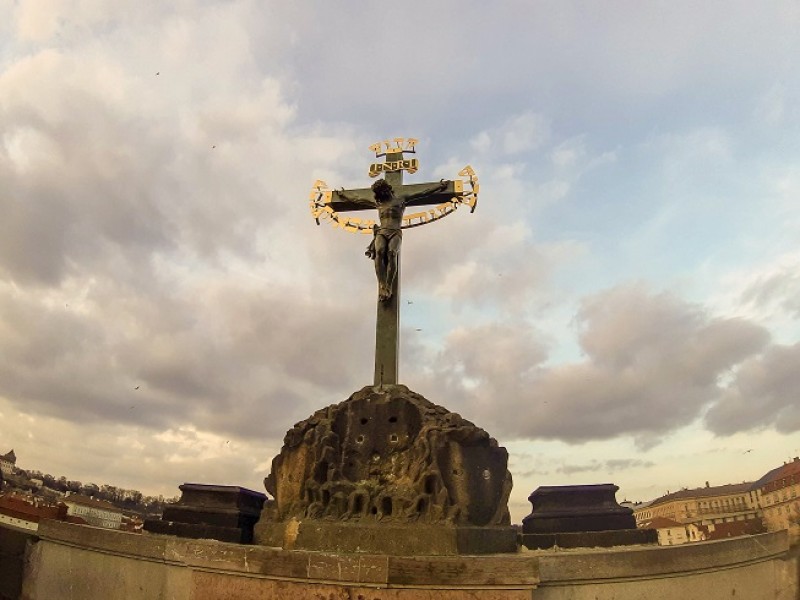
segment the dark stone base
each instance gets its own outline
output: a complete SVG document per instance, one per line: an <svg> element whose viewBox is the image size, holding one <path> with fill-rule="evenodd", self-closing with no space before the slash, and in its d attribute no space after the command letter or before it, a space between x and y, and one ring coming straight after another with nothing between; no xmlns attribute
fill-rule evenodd
<svg viewBox="0 0 800 600"><path fill-rule="evenodd" d="M520 544L529 549L546 549L554 547L565 548L598 547L607 547L646 544L658 544L657 531L653 529L622 529L618 530L527 534L520 534Z"/></svg>
<svg viewBox="0 0 800 600"><path fill-rule="evenodd" d="M574 533L608 531L613 530L632 530L636 528L635 519L630 515L598 514L588 513L584 514L564 514L536 515L524 522L528 529L523 529L524 533L539 534Z"/></svg>
<svg viewBox="0 0 800 600"><path fill-rule="evenodd" d="M143 527L146 531L196 539L215 539L220 541L249 544L253 541L253 528L258 519L266 497L264 494L236 486L220 486L200 484L184 484L178 487L183 492L179 503L166 507L161 520L146 520Z"/></svg>
<svg viewBox="0 0 800 600"><path fill-rule="evenodd" d="M170 521L156 520L145 520L144 529L149 532L154 533L172 535L185 538L198 539L212 539L225 542L244 544L252 544L252 528L225 527L206 524L193 524Z"/></svg>
<svg viewBox="0 0 800 600"><path fill-rule="evenodd" d="M523 534L557 534L564 533L601 532L613 530L636 530L635 519L630 508L622 507L615 501L615 494L618 488L615 484L596 484L590 485L555 486L540 486L528 497L534 507L532 513L523 519Z"/></svg>
<svg viewBox="0 0 800 600"><path fill-rule="evenodd" d="M17 529L10 526L0 525L0 600L21 598L27 550L38 540L36 532Z"/></svg>
<svg viewBox="0 0 800 600"><path fill-rule="evenodd" d="M306 520L284 523L274 523L260 522L256 528L254 543L287 549L343 553L386 554L400 556L440 556L473 555L517 552L517 532L511 527L480 527L433 525L418 523L409 525L375 524L358 524Z"/></svg>
<svg viewBox="0 0 800 600"><path fill-rule="evenodd" d="M243 528L252 530L253 526L258 519L258 515L244 512L240 509L234 508L214 508L177 505L165 507L161 520L166 521L193 524L206 524L229 528Z"/></svg>

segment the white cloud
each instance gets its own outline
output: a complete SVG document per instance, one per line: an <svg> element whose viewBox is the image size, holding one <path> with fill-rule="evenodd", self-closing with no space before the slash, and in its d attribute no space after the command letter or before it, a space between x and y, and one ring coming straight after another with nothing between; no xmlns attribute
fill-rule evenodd
<svg viewBox="0 0 800 600"><path fill-rule="evenodd" d="M370 380L375 287L371 264L361 256L367 239L312 225L305 202L316 177L336 186L366 185L367 145L388 134L419 136L424 178L452 177L467 162L476 167L482 187L478 211L410 232L404 240L404 292L417 303L405 307L422 331L407 344L401 369L445 405L459 405L504 435L619 440L622 435L659 436L696 418L716 398L717 431L740 428L747 389L786 418L780 424L759 412L749 418L769 429L794 421L775 378L780 348L763 347L767 329L788 349L797 341L794 263L776 260L796 245L797 92L800 10L794 2L772 4L754 21L745 3L699 6L679 2L662 11L643 5L576 9L568 4L485 7L484 3L380 5L355 12L309 3L86 1L1 1L0 84L0 333L2 411L32 465L86 479L132 473L143 488L169 479L169 490L185 479L246 478L266 465L286 427L322 405L339 400ZM710 292L697 300L712 311L623 283L645 277L658 290L693 277L718 282L722 254L737 267L725 311ZM392 22L391 41L404 49L388 68L375 34L382 22ZM67 451L27 443L63 430ZM580 302L578 341L567 321ZM573 457L558 464L566 470L591 464ZM146 447L139 465L124 450ZM159 472L162 456L174 457L173 470ZM229 440L240 458L240 467L221 445ZM583 360L563 349L580 344ZM208 461L191 462L192 452L204 452Z"/></svg>
<svg viewBox="0 0 800 600"><path fill-rule="evenodd" d="M786 115L786 109L785 92L781 85L775 85L760 98L754 111L754 115L757 120L771 126L778 126L783 122Z"/></svg>
<svg viewBox="0 0 800 600"><path fill-rule="evenodd" d="M706 417L707 426L717 434L728 435L741 431L773 428L780 432L789 433L800 431L800 406L797 400L797 391L800 386L800 343L792 346L774 346L761 356L752 358L745 362L738 371L734 380L719 401L711 408Z"/></svg>
<svg viewBox="0 0 800 600"><path fill-rule="evenodd" d="M626 434L637 436L641 445L650 445L654 439L694 421L723 391L719 384L721 376L761 350L770 338L766 330L742 319L722 319L709 316L702 309L665 294L654 294L639 286L620 286L584 299L577 319L581 326L580 344L587 357L581 362L544 366L546 356L541 333L523 323L482 325L458 330L447 339L445 346L430 363L437 365L426 384L437 391L437 397L460 397L477 422L490 423L502 437L580 441L611 438ZM466 376L475 383L467 387L460 382Z"/></svg>
<svg viewBox="0 0 800 600"><path fill-rule="evenodd" d="M582 137L568 139L561 143L551 151L551 158L554 165L558 168L562 169L575 166L585 155L587 151L584 138Z"/></svg>
<svg viewBox="0 0 800 600"><path fill-rule="evenodd" d="M514 154L537 149L548 140L550 126L548 120L541 115L532 113L525 113L510 120L504 127L502 133L502 149L507 154Z"/></svg>

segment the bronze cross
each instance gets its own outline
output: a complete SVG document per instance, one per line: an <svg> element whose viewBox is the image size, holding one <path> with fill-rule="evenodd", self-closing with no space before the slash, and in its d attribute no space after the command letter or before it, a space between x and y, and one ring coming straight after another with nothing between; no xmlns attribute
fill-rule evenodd
<svg viewBox="0 0 800 600"><path fill-rule="evenodd" d="M467 179L470 189L465 192L463 180L403 185L403 171L415 172L418 167L418 160L404 158L404 153L415 153L416 139L396 138L392 141L380 142L370 147L379 159L385 156L385 162L371 164L370 176L374 177L383 172L385 178L376 182L372 188L329 190L324 182L317 180L311 194L311 211L319 225L321 219L328 219L346 230L374 235L366 253L374 261L378 285L374 386L398 383L399 320L400 286L400 250L401 230L429 223L450 214L462 203L475 210L479 188L474 171L468 166L458 173ZM341 212L378 209L379 221L342 216ZM406 215L404 210L408 207L432 205L436 208Z"/></svg>

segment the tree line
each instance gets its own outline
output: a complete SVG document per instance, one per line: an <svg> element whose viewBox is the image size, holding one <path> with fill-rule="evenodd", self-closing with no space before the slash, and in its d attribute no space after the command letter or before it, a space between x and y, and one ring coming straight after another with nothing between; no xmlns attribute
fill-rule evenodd
<svg viewBox="0 0 800 600"><path fill-rule="evenodd" d="M70 480L63 476L57 477L35 470L16 469L14 474L5 477L5 487L22 491L26 491L48 500L56 501L68 494L78 494L100 500L106 501L123 510L149 516L154 515L160 515L167 504L176 502L177 498L166 498L162 495L154 496L146 496L137 490L121 488L116 486L107 484L99 485L90 482L85 484L75 480Z"/></svg>

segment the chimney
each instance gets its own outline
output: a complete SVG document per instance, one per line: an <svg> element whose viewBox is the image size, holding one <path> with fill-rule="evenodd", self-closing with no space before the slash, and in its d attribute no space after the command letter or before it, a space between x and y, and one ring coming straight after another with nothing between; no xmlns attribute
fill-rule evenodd
<svg viewBox="0 0 800 600"><path fill-rule="evenodd" d="M705 483L705 487L708 488L710 487L709 481L706 481Z"/></svg>

